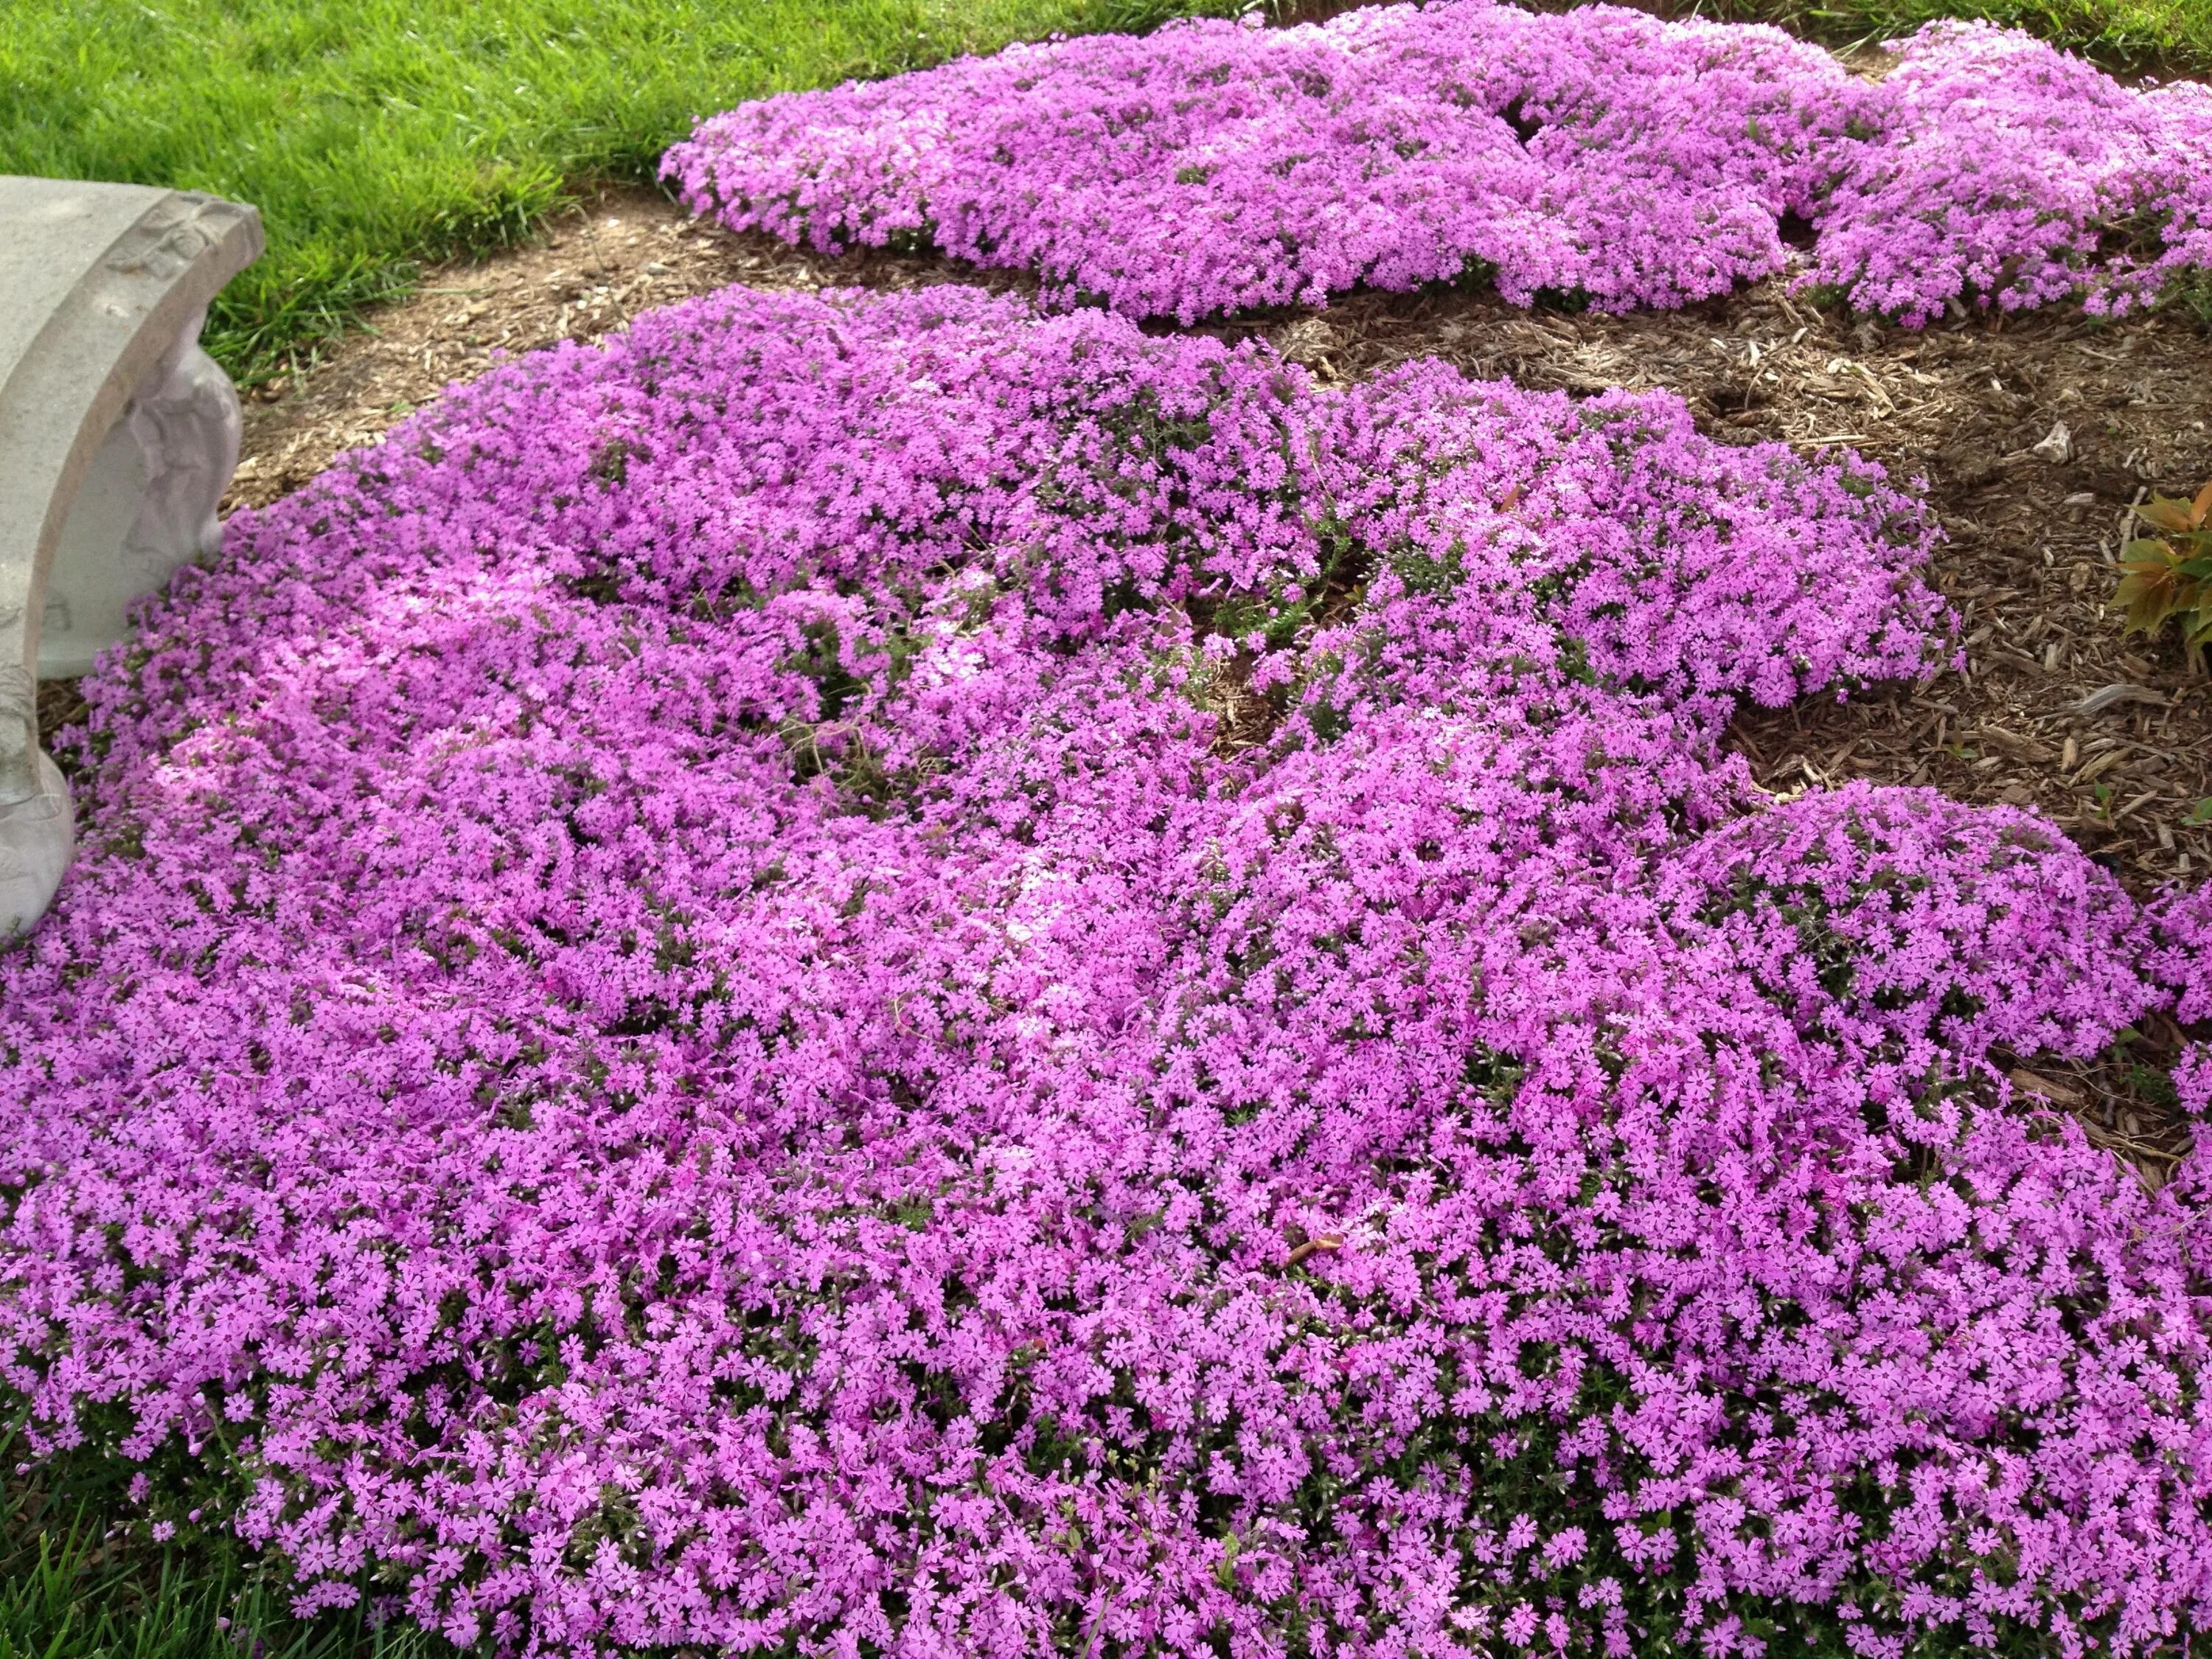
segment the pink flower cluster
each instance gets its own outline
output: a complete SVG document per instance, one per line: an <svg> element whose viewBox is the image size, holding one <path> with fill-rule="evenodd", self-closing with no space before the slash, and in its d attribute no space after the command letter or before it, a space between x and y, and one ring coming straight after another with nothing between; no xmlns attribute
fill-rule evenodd
<svg viewBox="0 0 2212 1659"><path fill-rule="evenodd" d="M1820 229L1813 266L1818 280L1844 284L1855 306L1920 324L1962 295L2019 310L2080 295L2092 312L2124 313L2151 299L2175 276L2212 270L2212 88L2182 81L2148 92L2129 89L2087 63L2015 32L1941 21L1900 47L1899 66L1861 107L1873 134L1845 142L1835 183L1814 216Z"/></svg>
<svg viewBox="0 0 2212 1659"><path fill-rule="evenodd" d="M2003 1082L2010 1052L2093 1053L2172 995L2160 926L2033 816L1868 787L1767 804L1719 742L1735 706L1920 675L1949 651L1950 616L1918 580L1930 520L1874 467L1705 441L1669 395L1537 396L1424 363L1333 393L1271 354L941 289L894 297L725 293L497 371L231 532L223 563L183 577L131 652L93 679L86 853L53 915L0 969L0 1355L41 1448L131 1459L151 1518L219 1516L288 1565L307 1608L371 1596L490 1650L1408 1655L1828 1650L1896 1659L1926 1630L2075 1653L2153 1650L2212 1607L2205 1171L2195 1158L2157 1193Z"/></svg>
<svg viewBox="0 0 2212 1659"><path fill-rule="evenodd" d="M2212 1022L2212 888L2202 886L2172 895L2158 909L2159 951L2154 960L2158 975L2177 993L2177 1017L2185 1022Z"/></svg>
<svg viewBox="0 0 2212 1659"><path fill-rule="evenodd" d="M2212 265L2212 95L2192 85L2142 94L2028 37L1978 26L1937 25L1904 46L1901 68L1879 84L1852 78L1826 53L1764 27L1668 21L1604 5L1540 15L1489 0L1443 0L1433 5L1367 8L1284 31L1194 21L1149 35L1059 40L877 82L769 98L708 119L663 162L695 210L821 250L924 242L975 264L1036 270L1055 302L1094 299L1130 315L1196 319L1273 304L1311 304L1360 285L1394 290L1481 277L1518 305L1548 295L1607 310L1684 305L1793 266L1790 241L1811 242L1803 279L1842 287L1854 304L1918 325L1961 299L2018 308L2079 293L2098 309L2138 304L2179 270Z"/></svg>

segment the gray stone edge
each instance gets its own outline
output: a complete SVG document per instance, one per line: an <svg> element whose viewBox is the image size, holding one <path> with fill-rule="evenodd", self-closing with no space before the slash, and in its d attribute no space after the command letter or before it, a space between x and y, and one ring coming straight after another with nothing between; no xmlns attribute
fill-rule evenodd
<svg viewBox="0 0 2212 1659"><path fill-rule="evenodd" d="M47 495L33 546L0 546L0 669L21 665L34 681L45 589L60 534L92 459L133 392L159 365L183 329L237 272L260 255L265 244L257 210L194 192L173 191L159 195L84 273L27 349L0 391L0 404L44 411L34 423L6 422L22 436L6 456L9 489L45 489ZM30 780L0 777L0 799L19 798ZM96 380L85 374L92 364L106 365Z"/></svg>

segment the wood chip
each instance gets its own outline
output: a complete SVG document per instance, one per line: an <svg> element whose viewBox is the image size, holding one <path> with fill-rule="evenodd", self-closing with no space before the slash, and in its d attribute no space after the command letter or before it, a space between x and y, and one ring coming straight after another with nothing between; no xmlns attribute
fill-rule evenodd
<svg viewBox="0 0 2212 1659"><path fill-rule="evenodd" d="M2064 1106L2074 1107L2082 1104L2087 1097L2079 1089L2024 1068L2014 1068L2007 1074L2015 1088Z"/></svg>
<svg viewBox="0 0 2212 1659"><path fill-rule="evenodd" d="M2075 705L2073 712L2082 716L2100 715L2122 707L2137 704L2164 708L2167 701L2163 695L2148 687L2116 682L2086 696Z"/></svg>

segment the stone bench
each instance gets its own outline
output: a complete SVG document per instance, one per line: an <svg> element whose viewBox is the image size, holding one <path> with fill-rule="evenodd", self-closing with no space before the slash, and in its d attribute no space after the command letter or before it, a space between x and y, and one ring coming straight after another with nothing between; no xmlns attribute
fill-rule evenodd
<svg viewBox="0 0 2212 1659"><path fill-rule="evenodd" d="M178 567L216 547L216 509L239 456L240 410L230 381L197 343L210 301L264 246L257 210L198 194L156 188L0 176L0 940L27 932L50 903L70 857L75 828L67 787L39 742L37 680L83 673L99 648L125 636L131 602L164 586Z"/></svg>

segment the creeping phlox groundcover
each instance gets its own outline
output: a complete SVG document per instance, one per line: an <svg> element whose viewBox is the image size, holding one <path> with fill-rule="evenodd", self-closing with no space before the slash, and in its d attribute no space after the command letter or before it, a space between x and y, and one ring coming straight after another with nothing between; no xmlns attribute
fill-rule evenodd
<svg viewBox="0 0 2212 1659"><path fill-rule="evenodd" d="M1661 21L1606 5L1542 15L1486 0L1360 9L1324 23L1272 31L1212 21L1036 46L877 82L774 97L708 119L663 162L695 210L820 248L923 242L978 264L1036 269L1055 301L1094 295L1121 312L1182 320L1346 291L1481 279L1520 305L1546 295L1609 310L1683 305L1791 266L1790 240L1810 241L1802 280L1840 288L1855 306L1918 325L1962 299L2015 309L2079 294L2093 311L2124 312L2212 264L2212 91L2191 82L2142 93L2023 34L1947 21L1902 45L1895 70L1877 83L1850 76L1828 53L1767 27Z"/></svg>
<svg viewBox="0 0 2212 1659"><path fill-rule="evenodd" d="M222 565L183 576L131 653L94 679L86 853L53 916L0 968L4 1355L41 1450L127 1458L155 1529L226 1523L289 1565L307 1608L368 1595L495 1650L672 1647L848 1655L1639 1653L1902 1650L1915 1632L2125 1652L2166 1645L2212 1601L2205 1167L2195 1157L2159 1192L2002 1080L2009 1055L2095 1054L2151 1009L2212 1013L2212 910L2193 899L2147 913L2033 815L1862 787L1772 804L1717 744L1732 708L1921 676L1949 654L1951 617L1919 580L1931 520L1871 465L1705 441L1671 395L1534 395L1424 362L1330 393L1270 353L944 289L895 297L725 294L498 370L276 507L234 520ZM2212 1101L2202 1051L2176 1077L2191 1110Z"/></svg>

